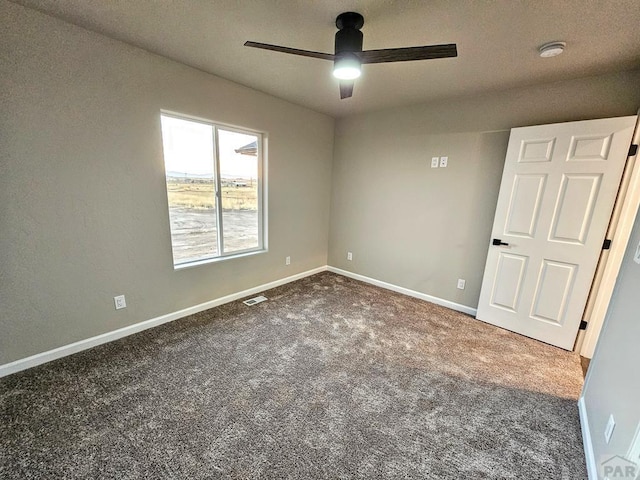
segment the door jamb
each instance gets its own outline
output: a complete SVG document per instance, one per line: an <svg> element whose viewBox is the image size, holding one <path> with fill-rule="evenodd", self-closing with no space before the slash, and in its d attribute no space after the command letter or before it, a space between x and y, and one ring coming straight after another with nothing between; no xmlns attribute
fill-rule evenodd
<svg viewBox="0 0 640 480"><path fill-rule="evenodd" d="M614 207L606 238L612 240L611 250L602 250L587 303L585 309L584 320L588 322L587 331L579 331L574 351L579 351L581 356L588 358L592 358L610 301L640 203L640 162L637 151L636 155L628 157L617 198ZM636 146L640 141L640 109L632 141Z"/></svg>

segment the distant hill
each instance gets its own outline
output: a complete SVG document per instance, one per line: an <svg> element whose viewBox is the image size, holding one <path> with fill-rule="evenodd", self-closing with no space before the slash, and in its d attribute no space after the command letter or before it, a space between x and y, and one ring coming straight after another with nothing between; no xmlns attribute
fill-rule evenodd
<svg viewBox="0 0 640 480"><path fill-rule="evenodd" d="M207 173L201 174L191 173L172 171L167 171L165 176L172 178L177 178L181 179L185 178L206 179L213 179L213 173Z"/></svg>
<svg viewBox="0 0 640 480"><path fill-rule="evenodd" d="M213 173L207 173L201 174L191 173L172 171L167 171L165 175L169 178L182 179L213 179ZM249 180L253 177L247 177L239 175L222 175L223 180L228 179L226 180L241 179Z"/></svg>

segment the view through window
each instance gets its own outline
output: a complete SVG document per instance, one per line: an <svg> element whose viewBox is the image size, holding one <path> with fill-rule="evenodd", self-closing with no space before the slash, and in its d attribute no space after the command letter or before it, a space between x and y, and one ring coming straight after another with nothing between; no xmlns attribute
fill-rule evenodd
<svg viewBox="0 0 640 480"><path fill-rule="evenodd" d="M248 132L162 113L161 119L169 213L174 265L183 265L208 259L230 256L263 249L262 178L261 149L262 139L260 134Z"/></svg>

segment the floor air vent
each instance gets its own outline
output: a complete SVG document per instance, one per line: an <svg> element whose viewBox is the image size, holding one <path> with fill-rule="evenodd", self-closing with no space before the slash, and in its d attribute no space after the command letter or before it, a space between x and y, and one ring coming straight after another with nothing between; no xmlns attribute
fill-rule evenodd
<svg viewBox="0 0 640 480"><path fill-rule="evenodd" d="M263 302L267 300L267 298L263 296L259 296L243 301L243 303L249 306L250 306Z"/></svg>

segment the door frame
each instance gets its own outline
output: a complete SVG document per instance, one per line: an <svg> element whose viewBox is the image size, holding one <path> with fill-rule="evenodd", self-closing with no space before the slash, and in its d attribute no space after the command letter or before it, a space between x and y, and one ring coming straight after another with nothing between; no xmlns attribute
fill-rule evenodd
<svg viewBox="0 0 640 480"><path fill-rule="evenodd" d="M587 330L579 330L574 351L587 358L592 358L604 321L624 255L640 203L640 162L637 153L633 156L628 156L608 229L606 238L612 240L611 250L602 250L592 285L585 308L584 320L588 323ZM638 145L640 141L640 110L638 110L638 118L632 139L632 144Z"/></svg>

